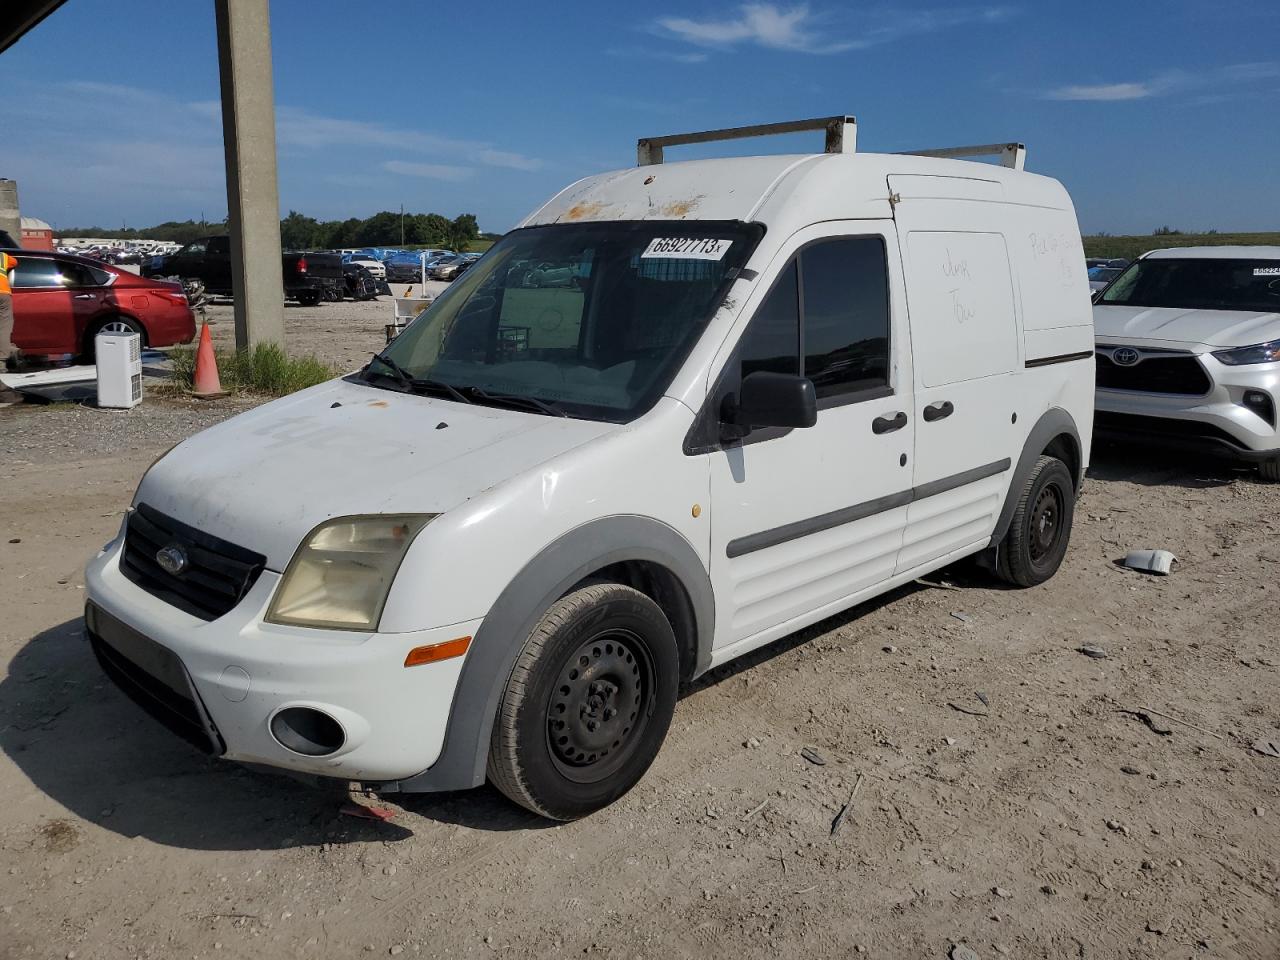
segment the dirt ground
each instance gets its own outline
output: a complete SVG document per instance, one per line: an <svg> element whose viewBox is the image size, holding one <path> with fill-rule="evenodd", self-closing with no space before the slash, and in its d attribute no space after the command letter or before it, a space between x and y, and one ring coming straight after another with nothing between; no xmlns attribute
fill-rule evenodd
<svg viewBox="0 0 1280 960"><path fill-rule="evenodd" d="M1280 491L1223 464L1109 448L1097 450L1064 568L1049 584L1027 591L1000 589L969 568L933 577L959 589L913 585L787 639L699 682L680 700L669 739L648 776L615 806L574 825L548 826L487 788L453 795L383 798L397 815L387 824L340 815L344 798L201 757L135 708L102 677L80 633L84 563L112 534L140 476L171 436L78 460L14 457L16 443L33 432L95 429L92 416L25 407L0 411L0 958L152 958L423 956L1066 958L1280 958L1280 760L1252 749L1258 741L1280 741L1277 574L1280 570ZM292 348L358 366L391 306L383 299L380 313L352 318L350 305L288 311ZM1170 578L1151 578L1115 565L1129 547L1168 547L1181 558ZM1084 643L1102 648L1105 660L1079 653Z"/></svg>
<svg viewBox="0 0 1280 960"><path fill-rule="evenodd" d="M290 302L285 305L284 314L286 340L294 353L310 353L343 371L355 369L368 362L370 353L385 347L385 325L393 321L394 307L392 297L382 296L376 300L361 302L323 303L309 308ZM215 347L234 347L234 311L230 301L219 299L205 309ZM397 283L390 286L396 297L421 296L422 284ZM449 287L445 282L427 281L427 294L434 297Z"/></svg>

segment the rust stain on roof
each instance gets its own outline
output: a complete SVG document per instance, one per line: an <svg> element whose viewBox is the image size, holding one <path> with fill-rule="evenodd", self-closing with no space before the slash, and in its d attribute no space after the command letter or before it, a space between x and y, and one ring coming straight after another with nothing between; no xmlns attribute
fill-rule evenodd
<svg viewBox="0 0 1280 960"><path fill-rule="evenodd" d="M597 201L583 201L572 206L564 215L563 219L572 221L595 218L608 204Z"/></svg>
<svg viewBox="0 0 1280 960"><path fill-rule="evenodd" d="M700 195L684 200L671 201L663 206L661 210L662 215L675 218L679 218L687 216L697 208L704 195Z"/></svg>
<svg viewBox="0 0 1280 960"><path fill-rule="evenodd" d="M389 406L388 402L384 400L375 400L369 402L368 406L376 408L385 408Z"/></svg>

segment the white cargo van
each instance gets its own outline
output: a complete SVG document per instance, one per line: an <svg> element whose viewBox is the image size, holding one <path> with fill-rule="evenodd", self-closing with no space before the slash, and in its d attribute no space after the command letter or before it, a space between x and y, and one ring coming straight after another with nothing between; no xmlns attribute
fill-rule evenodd
<svg viewBox="0 0 1280 960"><path fill-rule="evenodd" d="M88 567L87 631L104 670L172 729L215 756L394 791L457 790L490 780L515 801L550 818L576 818L618 798L642 776L663 742L682 681L964 556L979 554L1006 580L1027 587L1050 578L1061 563L1090 446L1094 374L1090 297L1074 208L1058 182L1024 172L1020 144L897 155L856 154L852 117L641 140L639 167L582 179L535 210L362 371L263 406L187 439L146 473L119 534ZM826 153L661 163L664 146L802 129L826 130ZM954 158L995 152L1001 166Z"/></svg>

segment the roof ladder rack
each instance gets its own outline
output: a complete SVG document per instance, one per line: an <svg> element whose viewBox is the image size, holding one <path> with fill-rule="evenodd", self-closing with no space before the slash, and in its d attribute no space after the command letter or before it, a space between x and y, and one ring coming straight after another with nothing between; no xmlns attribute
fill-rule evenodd
<svg viewBox="0 0 1280 960"><path fill-rule="evenodd" d="M955 159L979 156L999 156L1002 166L1017 170L1024 170L1026 147L1023 143L1012 142L981 145L961 146L935 149L902 151L898 155L911 155L940 158L950 158Z"/></svg>
<svg viewBox="0 0 1280 960"><path fill-rule="evenodd" d="M663 149L668 146L714 142L772 135L821 130L825 131L825 153L854 153L856 146L856 119L852 116L842 115L830 117L730 128L708 131L638 139L637 144L637 165L643 166L663 163Z"/></svg>

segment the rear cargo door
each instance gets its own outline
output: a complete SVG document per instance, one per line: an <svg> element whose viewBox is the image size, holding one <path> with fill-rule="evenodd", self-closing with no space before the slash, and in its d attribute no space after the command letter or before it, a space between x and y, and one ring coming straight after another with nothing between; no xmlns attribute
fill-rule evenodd
<svg viewBox="0 0 1280 960"><path fill-rule="evenodd" d="M915 444L913 494L898 569L899 573L980 545L990 538L1008 486L1015 446L1016 375L1022 361L1013 281L1000 212L1002 185L988 181L911 176L889 178L890 190L898 195L894 212L900 231L913 348Z"/></svg>

